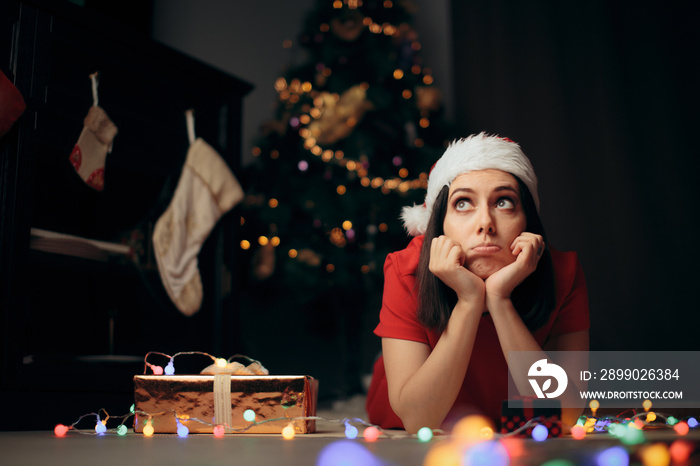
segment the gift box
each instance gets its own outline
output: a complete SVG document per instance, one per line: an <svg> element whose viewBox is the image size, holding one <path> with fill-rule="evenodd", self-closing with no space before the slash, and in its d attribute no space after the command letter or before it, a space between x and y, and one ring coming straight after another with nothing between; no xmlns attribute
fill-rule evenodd
<svg viewBox="0 0 700 466"><path fill-rule="evenodd" d="M516 399L504 400L502 404L501 429L502 434L514 432L522 427L534 418L538 418L538 423L546 426L548 430L548 437L559 437L562 435L561 414L561 408L559 404L556 400L525 397ZM526 429L514 435L518 437L530 437L533 429L537 424L534 423Z"/></svg>
<svg viewBox="0 0 700 466"><path fill-rule="evenodd" d="M279 433L291 423L296 433L310 433L315 431L315 420L303 418L316 416L318 381L310 376L239 376L227 374L211 375L134 375L135 414L134 431L141 433L147 422L152 425L155 433L177 433L179 425L187 427L190 433L212 433L217 425L224 425L226 433ZM256 414L253 421L245 420L244 413L250 409Z"/></svg>

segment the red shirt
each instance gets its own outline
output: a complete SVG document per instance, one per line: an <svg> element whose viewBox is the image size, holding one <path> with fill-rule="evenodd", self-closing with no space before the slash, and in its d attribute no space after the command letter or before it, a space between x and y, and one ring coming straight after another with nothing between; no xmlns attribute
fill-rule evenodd
<svg viewBox="0 0 700 466"><path fill-rule="evenodd" d="M486 313L480 321L472 354L462 387L452 408L445 421L447 425L466 415L479 413L490 417L497 425L500 418L502 401L508 398L508 369L491 316ZM424 343L434 348L442 333L428 330L419 323L416 314L418 302L414 289L420 251L425 236L418 236L413 239L406 249L388 255L384 267L385 285L379 324L373 332L380 337L403 339ZM539 346L544 346L550 337L585 330L590 327L587 291L583 272L575 252L560 252L550 248L554 271L556 305L547 323L532 333ZM375 362L373 378L368 393L366 407L370 422L384 428L403 428L402 422L390 407L383 361L382 356Z"/></svg>

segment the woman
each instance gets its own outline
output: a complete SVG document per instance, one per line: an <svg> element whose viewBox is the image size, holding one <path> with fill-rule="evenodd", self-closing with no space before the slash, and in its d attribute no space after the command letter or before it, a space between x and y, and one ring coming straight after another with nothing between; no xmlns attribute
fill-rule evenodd
<svg viewBox="0 0 700 466"><path fill-rule="evenodd" d="M405 207L402 216L407 229L415 237L406 249L390 254L386 260L383 304L375 333L382 338L382 356L376 362L366 405L370 421L385 428L403 428L412 433L423 427L444 428L470 413L484 414L497 422L500 418L502 401L508 399L508 375L507 356L509 351L588 351L589 318L586 285L576 254L559 252L549 247L538 214L537 180L532 166L517 144L510 140L481 133L452 143L431 171L425 202L422 206ZM563 423L574 423L577 414L566 412Z"/></svg>

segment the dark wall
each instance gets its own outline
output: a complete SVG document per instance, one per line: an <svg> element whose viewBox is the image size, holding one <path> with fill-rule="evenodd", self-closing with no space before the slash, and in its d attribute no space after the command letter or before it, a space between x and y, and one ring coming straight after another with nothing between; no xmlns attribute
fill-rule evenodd
<svg viewBox="0 0 700 466"><path fill-rule="evenodd" d="M694 142L698 121L693 103L698 101L697 81L691 71L697 51L696 17L690 13L691 1L659 4L592 1L583 2L507 1L452 1L453 41L457 124L465 135L482 130L510 137L520 143L533 162L540 180L541 213L552 244L563 250L577 250L586 273L591 311L591 344L593 350L697 350L699 260L695 236L698 192L698 153Z"/></svg>

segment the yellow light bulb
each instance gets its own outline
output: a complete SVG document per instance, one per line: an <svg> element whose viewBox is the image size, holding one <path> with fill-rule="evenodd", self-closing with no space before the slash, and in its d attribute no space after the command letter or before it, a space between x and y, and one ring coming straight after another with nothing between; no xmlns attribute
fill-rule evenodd
<svg viewBox="0 0 700 466"><path fill-rule="evenodd" d="M655 444L645 446L640 449L640 456L644 465L653 466L666 466L670 464L671 459L668 447L660 442Z"/></svg>
<svg viewBox="0 0 700 466"><path fill-rule="evenodd" d="M295 432L293 424L289 424L283 428L282 431L282 437L286 440L290 440L294 438L295 436Z"/></svg>
<svg viewBox="0 0 700 466"><path fill-rule="evenodd" d="M652 405L652 403L651 401L647 399L642 404L642 405L646 412L648 412Z"/></svg>
<svg viewBox="0 0 700 466"><path fill-rule="evenodd" d="M597 400L592 400L589 402L589 406L593 413L594 416L596 411L599 408L600 404Z"/></svg>
<svg viewBox="0 0 700 466"><path fill-rule="evenodd" d="M154 429L151 423L150 422L146 422L148 423L144 426L143 432L144 436L148 436L149 437L153 435L154 433Z"/></svg>
<svg viewBox="0 0 700 466"><path fill-rule="evenodd" d="M227 366L228 362L226 359L222 358L217 358L216 361L216 365L219 367L223 368Z"/></svg>
<svg viewBox="0 0 700 466"><path fill-rule="evenodd" d="M482 439L487 440L493 439L494 433L492 428L487 426L488 427L483 427L480 431L480 435Z"/></svg>

